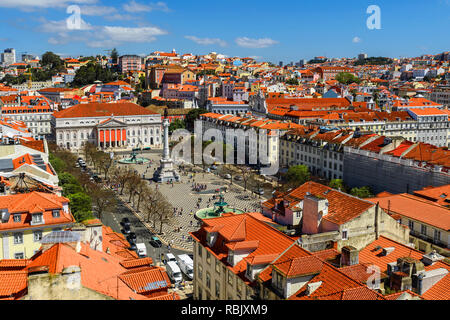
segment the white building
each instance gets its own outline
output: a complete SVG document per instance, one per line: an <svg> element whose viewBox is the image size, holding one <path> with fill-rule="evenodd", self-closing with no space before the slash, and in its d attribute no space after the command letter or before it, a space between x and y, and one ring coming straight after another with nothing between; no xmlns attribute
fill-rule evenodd
<svg viewBox="0 0 450 320"><path fill-rule="evenodd" d="M158 148L162 146L161 133L161 115L150 111L134 103L92 103L90 104L82 104L54 113L53 118L53 126L57 145L64 148L79 149L86 142L92 143L103 149L124 149L154 147Z"/></svg>

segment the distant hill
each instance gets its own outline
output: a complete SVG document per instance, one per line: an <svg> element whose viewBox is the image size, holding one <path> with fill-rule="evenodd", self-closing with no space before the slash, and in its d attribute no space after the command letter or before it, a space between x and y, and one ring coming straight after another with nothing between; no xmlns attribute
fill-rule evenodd
<svg viewBox="0 0 450 320"><path fill-rule="evenodd" d="M389 58L383 57L367 57L369 58L364 58L366 59L356 61L354 65L383 65L392 64L393 62L393 60Z"/></svg>

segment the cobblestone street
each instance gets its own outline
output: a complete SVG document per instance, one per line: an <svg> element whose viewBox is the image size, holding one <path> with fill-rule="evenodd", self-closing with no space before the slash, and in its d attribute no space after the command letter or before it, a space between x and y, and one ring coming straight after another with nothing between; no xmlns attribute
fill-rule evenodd
<svg viewBox="0 0 450 320"><path fill-rule="evenodd" d="M224 199L231 207L249 212L260 211L261 201L265 198L259 198L246 191L242 187L235 185L230 186L229 181L221 178L211 173L198 173L194 175L195 183L206 184L207 189L198 193L192 190L192 181L190 173L186 174L180 173L182 177L182 182L172 184L160 184L156 185L153 181L148 181L152 188L158 188L166 197L173 207L177 209L177 214L173 216L173 225L163 225L163 235L159 236L164 242L172 244L172 247L192 251L192 244L188 233L198 229L197 221L194 217L195 212L204 208L213 207L215 202L212 198L216 190L225 186L229 186L228 191L224 194ZM142 177L144 175L147 180L151 179L155 170L158 166L160 157L159 153L151 153L143 156L154 161L152 164L136 165L118 165L122 167L132 166ZM159 224L155 228L151 228L150 224L143 223L149 228L159 232ZM197 207L198 199L201 198L200 207ZM143 220L143 215L139 213L138 214ZM250 198L243 198L246 194ZM180 232L175 231L180 227ZM212 201L208 205L209 198ZM128 199L124 195L123 199Z"/></svg>

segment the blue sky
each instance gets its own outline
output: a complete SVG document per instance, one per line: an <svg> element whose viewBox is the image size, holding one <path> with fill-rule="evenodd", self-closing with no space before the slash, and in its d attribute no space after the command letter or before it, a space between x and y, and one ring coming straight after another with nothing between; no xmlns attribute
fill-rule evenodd
<svg viewBox="0 0 450 320"><path fill-rule="evenodd" d="M167 0L163 1L129 0L124 1L108 0L0 0L0 48L14 47L17 53L26 52L39 55L48 50L67 56L99 54L116 47L120 54L147 54L156 50L169 51L174 48L181 53L205 54L214 51L230 56L247 56L274 62L282 61L287 62L319 56L336 57L354 57L359 53L364 52L371 56L408 57L424 54L435 54L450 50L450 0L382 0L313 1L309 0L274 1L262 0L233 0L221 1L201 0L189 1ZM365 24L370 15L366 11L369 5L377 5L381 12L381 29L369 30ZM66 20L72 14L65 12L70 5L78 5L81 10L80 30L68 30Z"/></svg>

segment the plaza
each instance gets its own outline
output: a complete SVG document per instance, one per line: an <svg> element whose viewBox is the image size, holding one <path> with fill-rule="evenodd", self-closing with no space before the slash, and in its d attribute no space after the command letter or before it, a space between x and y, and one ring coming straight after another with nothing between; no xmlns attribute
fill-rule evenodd
<svg viewBox="0 0 450 320"><path fill-rule="evenodd" d="M153 173L158 167L161 156L160 152L151 152L140 156L150 160L149 164L134 164L130 165L118 164L119 167L126 168L132 168L149 183L150 187L157 188L167 199L176 210L172 218L173 225L163 225L163 234L159 236L163 242L170 244L175 248L192 251L192 243L190 240L189 232L198 230L199 226L199 222L195 217L195 213L204 209L214 207L214 203L218 200L217 190L227 186L227 191L224 195L224 201L228 204L230 208L235 208L238 213L242 211L247 212L260 212L261 202L266 199L255 197L250 191L246 191L241 186L235 185L230 185L229 181L217 176L212 173L192 173L180 171L181 178L181 182L158 184L152 181ZM199 192L193 190L192 185L195 181L196 184L202 184L206 185L206 189ZM139 212L136 214L144 221L144 214ZM159 225L154 231L155 232L159 231ZM150 224L144 223L149 228L151 228ZM126 196L121 197L127 200ZM212 198L216 195L215 199Z"/></svg>

